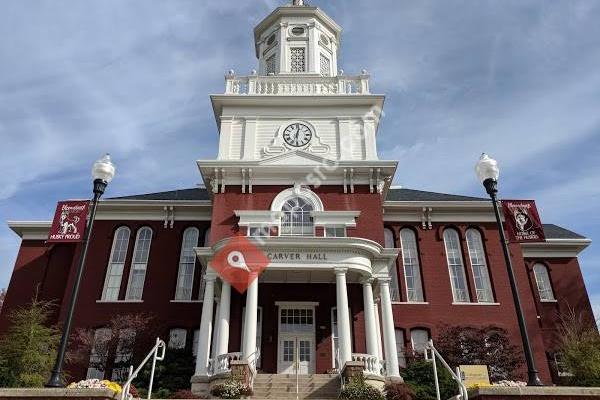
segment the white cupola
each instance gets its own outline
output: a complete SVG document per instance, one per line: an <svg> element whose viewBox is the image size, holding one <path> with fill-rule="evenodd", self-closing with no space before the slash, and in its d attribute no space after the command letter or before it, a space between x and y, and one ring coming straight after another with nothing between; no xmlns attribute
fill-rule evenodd
<svg viewBox="0 0 600 400"><path fill-rule="evenodd" d="M259 61L259 75L301 74L308 75L337 76L337 55L340 41L341 27L319 8L307 5L301 0L293 0L292 4L280 7L275 10L255 27L254 32L256 55Z"/></svg>

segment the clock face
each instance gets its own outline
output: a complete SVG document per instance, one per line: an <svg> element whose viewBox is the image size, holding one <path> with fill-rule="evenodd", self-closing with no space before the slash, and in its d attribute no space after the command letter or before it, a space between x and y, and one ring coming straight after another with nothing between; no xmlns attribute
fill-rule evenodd
<svg viewBox="0 0 600 400"><path fill-rule="evenodd" d="M285 128L283 132L283 138L286 143L291 146L296 147L301 147L309 143L312 138L312 133L309 127L301 123L293 123Z"/></svg>

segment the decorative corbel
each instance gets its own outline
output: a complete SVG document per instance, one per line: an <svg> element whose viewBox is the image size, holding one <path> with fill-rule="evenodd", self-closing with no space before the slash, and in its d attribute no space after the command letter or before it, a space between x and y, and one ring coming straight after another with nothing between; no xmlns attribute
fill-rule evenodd
<svg viewBox="0 0 600 400"><path fill-rule="evenodd" d="M353 193L354 193L354 170L352 167L350 170L350 192Z"/></svg>
<svg viewBox="0 0 600 400"><path fill-rule="evenodd" d="M369 177L369 185L370 193L373 193L374 191L374 179L373 174L374 176L374 172L373 168L370 168Z"/></svg>
<svg viewBox="0 0 600 400"><path fill-rule="evenodd" d="M175 214L174 210L174 206L171 206L169 207L170 211L170 228L173 229L174 225L174 218Z"/></svg>
<svg viewBox="0 0 600 400"><path fill-rule="evenodd" d="M252 178L252 172L253 172L251 168L248 171L248 180L249 192L250 194L253 193L253 188L252 183L253 185Z"/></svg>
<svg viewBox="0 0 600 400"><path fill-rule="evenodd" d="M246 169L241 169L242 179L241 185L242 187L242 193L246 193Z"/></svg>
<svg viewBox="0 0 600 400"><path fill-rule="evenodd" d="M226 186L225 169L221 169L221 193L225 193Z"/></svg>
<svg viewBox="0 0 600 400"><path fill-rule="evenodd" d="M166 206L163 207L164 213L164 228L166 229L168 225L168 207Z"/></svg>

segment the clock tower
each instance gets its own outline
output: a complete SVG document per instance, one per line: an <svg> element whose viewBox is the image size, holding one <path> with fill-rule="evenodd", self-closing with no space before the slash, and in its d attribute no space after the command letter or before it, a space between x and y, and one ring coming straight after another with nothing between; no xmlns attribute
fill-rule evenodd
<svg viewBox="0 0 600 400"><path fill-rule="evenodd" d="M369 87L369 76L365 70L355 75L347 75L337 67L341 40L341 27L321 9L307 5L302 0L294 2L277 8L254 28L254 39L258 68L243 77L230 70L225 77L226 85L224 94L211 95L211 99L220 136L218 160L204 160L197 162L205 182L215 193L225 193L227 186L250 195L258 185L299 185L316 186L329 185L342 186L344 193L352 193L357 185L368 185L370 193L382 193L388 190L397 162L378 160L376 137L385 96L371 93Z"/></svg>

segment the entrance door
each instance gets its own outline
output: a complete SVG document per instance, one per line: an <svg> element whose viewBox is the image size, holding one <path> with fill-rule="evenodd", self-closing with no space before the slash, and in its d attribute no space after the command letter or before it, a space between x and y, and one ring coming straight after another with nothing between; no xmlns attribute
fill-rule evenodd
<svg viewBox="0 0 600 400"><path fill-rule="evenodd" d="M314 360L314 356L313 352L315 344L313 338L305 336L295 336L282 335L279 344L280 348L279 353L280 357L279 364L278 373L285 374L295 374L297 369L299 374L303 375L313 373Z"/></svg>
<svg viewBox="0 0 600 400"><path fill-rule="evenodd" d="M312 374L315 370L315 333L314 306L292 305L280 306L279 315L278 365L278 373L283 374L295 374L297 370L299 374Z"/></svg>

